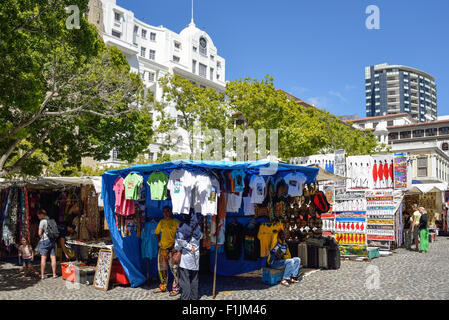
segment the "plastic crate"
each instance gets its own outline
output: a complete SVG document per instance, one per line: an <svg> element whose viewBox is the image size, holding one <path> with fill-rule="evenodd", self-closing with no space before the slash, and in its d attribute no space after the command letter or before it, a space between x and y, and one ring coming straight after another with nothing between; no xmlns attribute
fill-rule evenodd
<svg viewBox="0 0 449 320"><path fill-rule="evenodd" d="M76 269L81 266L86 266L85 264L81 263L75 263L77 264L71 263L72 264L66 263L61 263L62 277L63 279L68 281L75 282L76 278Z"/></svg>
<svg viewBox="0 0 449 320"><path fill-rule="evenodd" d="M111 271L110 280L112 283L116 283L126 285L130 284L130 283L120 262L121 261L116 260L112 262L112 266Z"/></svg>
<svg viewBox="0 0 449 320"><path fill-rule="evenodd" d="M375 258L380 257L380 253L379 248L369 248L368 251L368 256L370 259L374 259Z"/></svg>
<svg viewBox="0 0 449 320"><path fill-rule="evenodd" d="M262 271L262 282L269 285L274 285L281 282L283 277L284 271L284 269L263 268Z"/></svg>
<svg viewBox="0 0 449 320"><path fill-rule="evenodd" d="M89 285L93 284L95 275L96 268L94 267L87 267L80 266L76 268L75 269L75 276L76 282L82 284Z"/></svg>

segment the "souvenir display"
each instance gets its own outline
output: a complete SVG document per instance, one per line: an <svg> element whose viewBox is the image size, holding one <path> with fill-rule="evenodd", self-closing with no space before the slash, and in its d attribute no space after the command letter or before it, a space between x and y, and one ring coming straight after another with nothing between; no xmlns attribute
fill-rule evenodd
<svg viewBox="0 0 449 320"><path fill-rule="evenodd" d="M395 241L395 230L394 226L395 212L393 195L393 191L366 191L367 209L367 240L386 241Z"/></svg>

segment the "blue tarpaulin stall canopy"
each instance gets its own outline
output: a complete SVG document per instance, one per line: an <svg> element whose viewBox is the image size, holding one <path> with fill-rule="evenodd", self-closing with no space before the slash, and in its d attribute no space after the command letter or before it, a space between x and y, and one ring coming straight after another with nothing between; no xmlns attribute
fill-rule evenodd
<svg viewBox="0 0 449 320"><path fill-rule="evenodd" d="M102 176L102 194L104 205L104 212L114 246L114 250L123 267L132 287L137 287L146 282L146 264L141 255L141 239L134 234L123 239L116 225L115 210L115 194L113 190L113 186L117 178L121 177L125 178L129 173L137 173L143 177L146 194L146 217L161 218L162 214L161 208L166 205L171 205L171 201L154 201L150 199L150 190L146 182L151 172L161 171L169 175L174 169L183 169L194 172L198 171L203 172L219 170L243 170L246 174L268 176L283 176L291 172L303 174L306 178L306 184L314 183L318 173L318 168L266 161L204 161L179 160L163 163L133 166L128 168L107 171ZM218 254L217 273L226 276L244 273L257 270L264 266L266 258L262 258L258 261L234 260L227 260L225 254L219 250ZM249 222L250 218L241 212L226 215L240 218L240 223L244 224ZM211 258L211 269L215 263Z"/></svg>

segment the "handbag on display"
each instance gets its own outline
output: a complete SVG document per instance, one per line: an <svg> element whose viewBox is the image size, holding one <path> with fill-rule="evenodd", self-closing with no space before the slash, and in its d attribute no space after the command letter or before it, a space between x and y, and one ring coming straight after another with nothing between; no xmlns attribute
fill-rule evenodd
<svg viewBox="0 0 449 320"><path fill-rule="evenodd" d="M319 191L315 193L312 198L312 201L318 213L325 213L329 211L330 209L330 205L327 200L325 194L321 191Z"/></svg>
<svg viewBox="0 0 449 320"><path fill-rule="evenodd" d="M173 264L178 265L179 265L181 261L182 251L176 251L173 253L172 260Z"/></svg>

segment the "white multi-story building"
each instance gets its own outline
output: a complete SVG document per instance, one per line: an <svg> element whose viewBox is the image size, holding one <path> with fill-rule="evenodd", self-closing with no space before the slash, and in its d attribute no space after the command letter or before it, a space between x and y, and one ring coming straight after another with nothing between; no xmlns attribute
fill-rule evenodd
<svg viewBox="0 0 449 320"><path fill-rule="evenodd" d="M220 92L224 92L226 84L225 77L226 66L225 59L218 55L218 51L209 35L195 26L193 19L189 25L178 34L162 26L153 26L136 18L133 12L121 7L116 4L116 0L101 0L103 13L103 30L102 35L106 45L118 47L124 54L133 72L139 73L148 89L152 91L158 101L162 100L162 88L157 80L168 74L177 74L204 88L212 88ZM187 133L178 128L180 139L178 150L186 152L190 149L186 139ZM145 155L150 159L156 160L161 145L156 143L150 145ZM169 106L167 112L172 118L179 119L175 106ZM116 152L111 152L111 159L105 164L118 164ZM156 126L156 117L154 113L153 120Z"/></svg>

